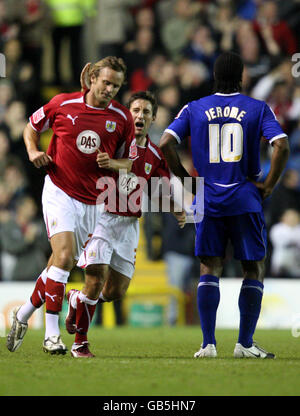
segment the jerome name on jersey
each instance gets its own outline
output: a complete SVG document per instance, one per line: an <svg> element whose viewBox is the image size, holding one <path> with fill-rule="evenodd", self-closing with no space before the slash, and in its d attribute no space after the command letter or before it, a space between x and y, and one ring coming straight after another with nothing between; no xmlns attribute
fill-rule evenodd
<svg viewBox="0 0 300 416"><path fill-rule="evenodd" d="M208 119L208 121L210 121L216 118L222 118L224 117L229 118L233 118L241 122L243 118L246 114L247 112L243 110L241 110L237 107L233 107L227 106L223 108L218 106L216 107L212 107L205 111L205 113Z"/></svg>

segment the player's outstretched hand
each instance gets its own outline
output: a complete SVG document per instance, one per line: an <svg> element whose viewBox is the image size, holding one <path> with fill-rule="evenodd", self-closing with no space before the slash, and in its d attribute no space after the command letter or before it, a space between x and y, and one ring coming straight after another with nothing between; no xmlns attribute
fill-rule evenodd
<svg viewBox="0 0 300 416"><path fill-rule="evenodd" d="M81 72L80 77L81 91L84 92L90 88L90 86L88 76L88 72L91 65L91 64L89 61L84 67Z"/></svg>
<svg viewBox="0 0 300 416"><path fill-rule="evenodd" d="M178 222L178 224L180 228L184 228L184 227L186 223L186 215L185 211L182 211L178 212L173 212L173 214L177 220Z"/></svg>
<svg viewBox="0 0 300 416"><path fill-rule="evenodd" d="M96 160L100 168L110 169L111 167L111 159L108 153L102 152L101 153L99 149L98 148L98 152Z"/></svg>
<svg viewBox="0 0 300 416"><path fill-rule="evenodd" d="M40 168L48 165L52 160L51 156L44 152L40 151L33 151L29 153L29 159L33 164L36 168Z"/></svg>

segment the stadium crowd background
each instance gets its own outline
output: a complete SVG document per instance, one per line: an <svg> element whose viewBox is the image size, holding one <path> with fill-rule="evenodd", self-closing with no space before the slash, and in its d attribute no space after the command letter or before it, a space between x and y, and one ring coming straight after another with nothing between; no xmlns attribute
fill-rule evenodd
<svg viewBox="0 0 300 416"><path fill-rule="evenodd" d="M300 1L250 0L43 0L0 0L0 48L6 59L6 77L0 80L0 220L1 280L35 280L45 265L50 249L41 213L41 194L45 172L35 169L29 162L23 142L22 133L30 114L59 92L71 92L79 89L79 74L86 61L94 62L108 55L122 56L128 68L127 82L117 98L124 104L131 92L148 89L155 93L159 103L158 116L150 131L150 138L157 144L164 129L185 103L211 93L213 84L213 65L216 57L221 51L232 50L241 54L245 64L243 92L255 98L264 100L270 105L288 136L291 148L291 156L286 170L272 197L263 204L270 238L266 277L300 278L300 77L293 75L292 55L300 51ZM170 273L179 267L186 278L198 277L198 260L194 258L194 227L190 223L182 230L178 229L176 222L169 214L146 214L144 218L144 228L147 244L147 253L150 260L165 259ZM225 277L242 276L229 248L225 262ZM263 177L268 173L271 147L263 139L261 145ZM188 139L179 151L186 166L193 173ZM154 237L160 239L159 249L153 245Z"/></svg>

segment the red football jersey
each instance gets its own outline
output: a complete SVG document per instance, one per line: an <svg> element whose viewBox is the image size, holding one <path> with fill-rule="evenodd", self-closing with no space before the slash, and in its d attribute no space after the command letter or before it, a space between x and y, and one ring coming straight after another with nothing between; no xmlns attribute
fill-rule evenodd
<svg viewBox="0 0 300 416"><path fill-rule="evenodd" d="M47 151L54 161L48 165L47 171L53 182L71 197L87 204L94 205L101 191L96 188L97 180L104 176L112 176L112 171L99 168L96 160L98 148L103 152L107 152L111 158L123 158L130 157L134 159L136 151L134 136L134 124L131 114L127 108L113 100L109 104L105 109L98 108L90 106L85 103L85 94L79 92L64 94L60 94L54 97L50 102L39 109L30 117L30 123L33 129L40 133L52 127L53 135Z"/></svg>
<svg viewBox="0 0 300 416"><path fill-rule="evenodd" d="M141 217L142 194L145 192L150 196L151 192L155 191L155 186L157 183L154 178L166 178L169 184L170 172L167 163L160 149L148 139L147 143L145 147L137 146L138 156L134 161L130 173L123 176L115 175L115 178L110 178L106 184L107 186L106 196L104 192L99 199L106 203L106 211L111 213L123 216L132 216Z"/></svg>

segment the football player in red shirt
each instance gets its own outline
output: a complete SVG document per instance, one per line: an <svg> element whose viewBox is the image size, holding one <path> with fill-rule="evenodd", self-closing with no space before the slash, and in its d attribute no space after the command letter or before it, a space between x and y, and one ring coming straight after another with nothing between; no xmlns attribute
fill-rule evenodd
<svg viewBox="0 0 300 416"><path fill-rule="evenodd" d="M69 306L68 314L66 320L66 327L69 333L75 333L75 341L71 350L71 355L76 358L87 358L95 356L89 351L87 336L88 329L98 301L103 302L117 300L124 296L134 272L135 260L139 234L139 223L138 219L141 215L142 194L146 186L150 184L150 179L156 177L170 178L169 170L161 151L149 138L148 133L150 126L156 115L157 105L155 98L150 92L141 91L131 96L128 106L133 118L135 126L135 135L138 156L133 163L130 173L121 177L117 175L111 189L107 193L106 209L99 219L92 236L79 259L78 266L86 269L88 278L82 291L70 290L67 295ZM89 271L90 267L98 267L98 274L102 275L102 289L91 280ZM171 200L170 208L177 219L180 227L185 225L185 211L174 212L174 204Z"/></svg>
<svg viewBox="0 0 300 416"><path fill-rule="evenodd" d="M131 166L130 155L136 152L134 140L134 126L131 114L126 107L113 100L125 80L126 67L122 59L114 57L107 57L89 67L90 88L88 91L57 95L32 115L24 131L24 140L30 161L38 168L45 167L47 172L42 198L44 218L52 250L52 254L46 268L38 279L33 294L26 304L14 310L13 324L7 338L7 348L12 352L20 347L28 326L27 322L32 313L45 302L46 306L46 331L43 346L44 351L53 354L65 354L67 349L61 339L58 320L61 309L68 277L84 246L92 234L101 211L96 199L102 191L97 184L99 178L113 175L111 171L122 168L130 170ZM47 152L39 150L38 145L41 133L50 128L54 131ZM91 267L89 271L93 280L97 279L97 270ZM95 161L99 153L99 162Z"/></svg>

